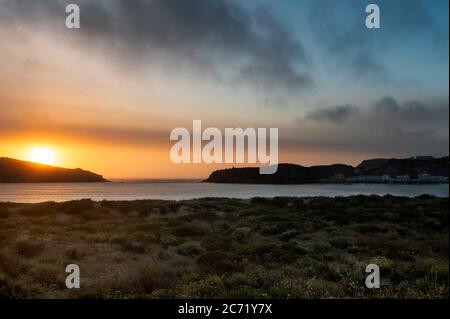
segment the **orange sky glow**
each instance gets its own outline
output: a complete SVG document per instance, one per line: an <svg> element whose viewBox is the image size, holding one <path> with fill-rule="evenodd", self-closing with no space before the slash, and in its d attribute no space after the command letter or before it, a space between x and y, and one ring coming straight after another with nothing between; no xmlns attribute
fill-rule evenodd
<svg viewBox="0 0 450 319"><path fill-rule="evenodd" d="M279 161L307 165L340 163L356 165L366 158L383 157L405 157L417 155L448 156L448 66L448 53L436 56L413 49L427 46L402 38L403 48L382 46L383 53L393 51L388 60L374 55L375 60L398 77L386 82L383 77L362 78L349 71L348 58L330 66L331 54L322 38L315 38L313 30L294 25L300 21L297 17L288 23L290 15L286 12L286 19L259 21L251 8L235 7L246 14L224 17L225 26L201 27L191 31L189 17L179 20L187 25L165 25L165 19L154 19L155 23L163 23L155 34L141 29L149 19L133 15L138 11L123 12L124 20L116 19L113 23L83 24L79 30L69 30L63 25L64 8L49 8L48 12L63 12L61 17L46 16L45 10L22 10L18 2L12 1L0 5L0 156L47 162L61 167L86 169L110 178L206 178L213 170L234 166L229 164L173 164L170 160L170 132L178 126L192 130L192 120L201 119L205 127L279 128ZM105 18L112 12L99 1L85 3L86 7L93 6L92 14L102 11ZM244 30L230 30L230 38L223 42L223 29L231 25ZM250 23L229 20L237 17L252 19ZM367 48L366 42L355 43L355 50ZM30 155L35 149L46 148L47 152ZM367 39L379 47L378 37ZM260 30L256 33L250 26L259 24ZM420 80L420 91L414 84L416 79ZM423 76L424 69L434 77ZM401 78L406 69L409 73L407 78ZM209 22L200 9L199 15ZM149 10L145 15L159 14ZM101 29L109 26L118 30ZM416 61L422 53L427 56Z"/></svg>

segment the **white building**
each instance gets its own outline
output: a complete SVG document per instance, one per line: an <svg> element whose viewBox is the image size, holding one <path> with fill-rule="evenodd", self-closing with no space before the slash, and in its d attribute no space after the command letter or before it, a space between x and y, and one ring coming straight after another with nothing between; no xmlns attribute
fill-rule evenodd
<svg viewBox="0 0 450 319"><path fill-rule="evenodd" d="M405 175L401 175L396 177L396 181L405 182L410 180L410 178L409 174Z"/></svg>

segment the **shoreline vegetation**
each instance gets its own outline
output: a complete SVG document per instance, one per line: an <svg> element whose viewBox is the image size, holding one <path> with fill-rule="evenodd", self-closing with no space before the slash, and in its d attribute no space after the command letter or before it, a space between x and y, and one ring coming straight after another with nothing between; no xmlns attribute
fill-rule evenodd
<svg viewBox="0 0 450 319"><path fill-rule="evenodd" d="M60 203L50 202L34 204L0 203L0 298L448 298L449 229L448 224L448 198L437 198L426 195L413 198L386 196L360 196L347 197L253 198L248 200L217 198L175 201L151 200L127 201L92 201L88 199ZM79 265L81 272L81 289L68 290L65 286L65 266L72 263ZM381 271L381 289L369 289L365 287L365 267L371 263L377 264Z"/></svg>

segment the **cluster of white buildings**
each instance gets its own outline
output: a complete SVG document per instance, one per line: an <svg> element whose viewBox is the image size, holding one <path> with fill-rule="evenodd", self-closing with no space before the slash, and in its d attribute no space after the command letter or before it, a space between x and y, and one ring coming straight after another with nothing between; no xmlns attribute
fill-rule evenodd
<svg viewBox="0 0 450 319"><path fill-rule="evenodd" d="M419 174L418 179L419 181L424 182L440 182L444 183L445 182L449 182L449 178L444 176L433 176L429 174Z"/></svg>
<svg viewBox="0 0 450 319"><path fill-rule="evenodd" d="M352 177L347 179L348 182L371 183L449 183L449 178L444 176L433 176L429 174L419 174L417 178L411 178L410 175L401 175L393 177L389 175L385 174L380 176L362 176Z"/></svg>

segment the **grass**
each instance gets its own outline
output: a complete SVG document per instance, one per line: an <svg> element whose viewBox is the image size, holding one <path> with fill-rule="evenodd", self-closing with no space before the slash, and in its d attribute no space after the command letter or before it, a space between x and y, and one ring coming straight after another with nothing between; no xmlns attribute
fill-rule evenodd
<svg viewBox="0 0 450 319"><path fill-rule="evenodd" d="M86 200L57 203L52 202L36 204L0 203L0 298L447 298L449 289L448 274L449 235L448 220L448 200L425 196L410 198L387 196L354 196L333 198L254 198L250 200L211 198L182 201L147 200L143 201L107 201L97 202ZM71 263L79 264L81 272L81 289L65 289L65 266ZM371 290L365 287L365 267L372 262L380 266L382 288Z"/></svg>

